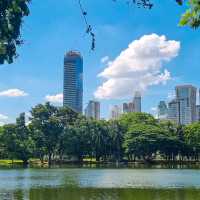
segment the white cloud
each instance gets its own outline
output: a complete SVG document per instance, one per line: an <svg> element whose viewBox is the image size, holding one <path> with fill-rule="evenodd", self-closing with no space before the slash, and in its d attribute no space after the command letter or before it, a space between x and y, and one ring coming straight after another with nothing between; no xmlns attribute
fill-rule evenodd
<svg viewBox="0 0 200 200"><path fill-rule="evenodd" d="M119 98L132 96L133 93L138 90L142 92L146 90L149 86L161 84L165 84L171 77L170 73L167 69L163 69L163 64L170 61L178 55L180 48L180 42L172 40L167 40L165 35L160 36L156 34L152 34L150 35L145 35L138 40L135 40L129 44L128 48L121 52L119 56L114 60L109 62L107 67L97 76L105 78L105 80L101 86L100 85L94 94L96 98L105 99L115 99Z"/></svg>
<svg viewBox="0 0 200 200"><path fill-rule="evenodd" d="M18 89L7 89L9 90L2 91L0 92L0 96L9 97L20 97L26 96L30 95L22 90Z"/></svg>
<svg viewBox="0 0 200 200"><path fill-rule="evenodd" d="M109 56L106 56L101 58L101 63L103 63L103 64L108 62L109 60Z"/></svg>
<svg viewBox="0 0 200 200"><path fill-rule="evenodd" d="M1 114L0 115L0 120L7 120L8 118L8 116Z"/></svg>
<svg viewBox="0 0 200 200"><path fill-rule="evenodd" d="M151 110L153 112L157 112L158 108L157 110L157 107L152 107Z"/></svg>
<svg viewBox="0 0 200 200"><path fill-rule="evenodd" d="M7 121L8 120L8 116L1 114L0 115L0 126L4 125Z"/></svg>
<svg viewBox="0 0 200 200"><path fill-rule="evenodd" d="M52 103L62 103L63 101L63 95L61 92L60 94L52 95L47 95L45 98L46 100Z"/></svg>

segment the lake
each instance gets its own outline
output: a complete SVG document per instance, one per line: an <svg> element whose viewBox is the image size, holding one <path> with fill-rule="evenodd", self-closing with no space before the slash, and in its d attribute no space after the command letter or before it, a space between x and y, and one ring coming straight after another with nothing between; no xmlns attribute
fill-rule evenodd
<svg viewBox="0 0 200 200"><path fill-rule="evenodd" d="M0 169L0 200L79 200L200 200L200 169L143 169L135 168L130 169L126 168L121 169L119 168L114 169L104 168L72 168L34 169L29 168L27 169Z"/></svg>

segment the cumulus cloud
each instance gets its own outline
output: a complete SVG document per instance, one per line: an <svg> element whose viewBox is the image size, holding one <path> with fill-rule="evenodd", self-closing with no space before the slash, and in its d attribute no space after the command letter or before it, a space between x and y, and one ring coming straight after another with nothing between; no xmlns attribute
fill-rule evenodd
<svg viewBox="0 0 200 200"><path fill-rule="evenodd" d="M8 116L4 115L5 114L0 114L0 126L4 125L8 119Z"/></svg>
<svg viewBox="0 0 200 200"><path fill-rule="evenodd" d="M0 96L7 97L19 97L28 96L28 92L27 94L25 91L18 89L7 89L9 90L2 91L0 92Z"/></svg>
<svg viewBox="0 0 200 200"><path fill-rule="evenodd" d="M8 118L8 116L1 114L0 115L0 120L7 120Z"/></svg>
<svg viewBox="0 0 200 200"><path fill-rule="evenodd" d="M47 95L45 98L46 100L52 103L62 103L63 101L63 95L61 92L60 94L52 95Z"/></svg>
<svg viewBox="0 0 200 200"><path fill-rule="evenodd" d="M103 63L103 64L108 62L109 60L109 56L106 56L101 58L101 63Z"/></svg>
<svg viewBox="0 0 200 200"><path fill-rule="evenodd" d="M138 90L142 92L146 90L149 86L161 84L165 84L171 77L170 73L167 69L163 69L163 64L170 61L178 55L180 48L180 41L168 40L165 35L160 36L156 34L152 34L150 35L145 35L139 39L134 41L129 44L128 48L122 51L114 60L109 62L106 68L97 76L106 79L98 88L94 94L96 98L105 99L115 99L119 98L132 96L133 93Z"/></svg>

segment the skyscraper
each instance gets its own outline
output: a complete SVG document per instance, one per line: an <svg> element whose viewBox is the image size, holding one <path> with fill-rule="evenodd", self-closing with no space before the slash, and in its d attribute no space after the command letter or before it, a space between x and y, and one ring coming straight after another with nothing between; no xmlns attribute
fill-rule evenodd
<svg viewBox="0 0 200 200"><path fill-rule="evenodd" d="M98 120L100 120L100 102L96 101L89 101L89 102L85 110L85 116L88 118L92 118Z"/></svg>
<svg viewBox="0 0 200 200"><path fill-rule="evenodd" d="M176 100L178 104L178 122L181 124L189 124L196 121L196 94L197 90L194 86L190 85L181 85L176 87Z"/></svg>
<svg viewBox="0 0 200 200"><path fill-rule="evenodd" d="M197 105L196 108L196 121L199 122L200 122L200 105Z"/></svg>
<svg viewBox="0 0 200 200"><path fill-rule="evenodd" d="M111 109L111 111L110 115L111 119L117 119L121 116L122 112L122 110L120 106L119 105L114 105Z"/></svg>
<svg viewBox="0 0 200 200"><path fill-rule="evenodd" d="M127 103L123 103L123 113L139 112L141 112L141 96L140 92L137 91L137 93L136 91L132 102Z"/></svg>
<svg viewBox="0 0 200 200"><path fill-rule="evenodd" d="M139 91L136 91L135 94L134 99L133 103L134 101L134 111L137 112L141 112L141 95Z"/></svg>
<svg viewBox="0 0 200 200"><path fill-rule="evenodd" d="M174 122L178 124L178 105L176 99L173 100L168 103L168 115L167 119Z"/></svg>
<svg viewBox="0 0 200 200"><path fill-rule="evenodd" d="M128 103L123 103L123 113L127 113L134 112L135 108L134 110L134 103L132 102Z"/></svg>
<svg viewBox="0 0 200 200"><path fill-rule="evenodd" d="M161 119L167 119L168 111L168 109L165 101L160 101L158 107L158 118Z"/></svg>
<svg viewBox="0 0 200 200"><path fill-rule="evenodd" d="M176 95L175 99L170 102L169 101L168 110L168 119L171 120L175 121L178 124L186 125L195 122L197 117L196 96L197 89L194 86L190 85L178 85L180 86L176 86Z"/></svg>
<svg viewBox="0 0 200 200"><path fill-rule="evenodd" d="M77 112L82 113L83 90L83 61L82 57L80 53L76 51L70 51L68 52L67 52L64 58L64 82L63 101L63 105L68 107L72 109Z"/></svg>

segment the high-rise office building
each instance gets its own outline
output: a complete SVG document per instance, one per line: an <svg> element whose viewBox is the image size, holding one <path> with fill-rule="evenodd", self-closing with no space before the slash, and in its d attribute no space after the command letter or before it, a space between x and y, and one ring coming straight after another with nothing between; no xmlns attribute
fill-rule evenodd
<svg viewBox="0 0 200 200"><path fill-rule="evenodd" d="M176 98L178 109L178 122L181 124L189 124L196 121L196 94L197 90L194 86L190 85L181 85L176 87Z"/></svg>
<svg viewBox="0 0 200 200"><path fill-rule="evenodd" d="M200 122L200 88L199 90L198 93L199 91L198 95L199 99L198 97L198 105L196 105L196 121L199 122Z"/></svg>
<svg viewBox="0 0 200 200"><path fill-rule="evenodd" d="M167 119L174 122L178 124L178 119L177 121L178 117L178 105L176 100L175 99L171 101L168 103L168 112Z"/></svg>
<svg viewBox="0 0 200 200"><path fill-rule="evenodd" d="M196 94L197 90L194 86L190 85L178 85L180 86L176 86L176 95L175 99L168 103L168 119L174 121L178 124L186 125L195 122L197 117L196 97Z"/></svg>
<svg viewBox="0 0 200 200"><path fill-rule="evenodd" d="M82 113L83 90L83 61L82 57L80 53L76 51L70 51L68 52L67 52L64 58L64 82L63 101L63 105L68 107L72 109L77 112Z"/></svg>
<svg viewBox="0 0 200 200"><path fill-rule="evenodd" d="M98 120L100 120L100 102L96 101L89 101L89 102L85 110L85 116L88 118L92 118Z"/></svg>
<svg viewBox="0 0 200 200"><path fill-rule="evenodd" d="M168 110L167 105L165 101L160 101L158 107L158 119L167 119L168 114Z"/></svg>
<svg viewBox="0 0 200 200"><path fill-rule="evenodd" d="M199 122L200 122L200 105L197 105L196 108L196 121Z"/></svg>
<svg viewBox="0 0 200 200"><path fill-rule="evenodd" d="M122 110L120 106L119 105L115 105L111 108L111 112L110 115L111 119L119 119L120 115L121 117L122 111Z"/></svg>
<svg viewBox="0 0 200 200"><path fill-rule="evenodd" d="M134 110L134 103L132 102L128 103L123 103L123 113L127 113L134 112L135 108Z"/></svg>
<svg viewBox="0 0 200 200"><path fill-rule="evenodd" d="M139 91L136 91L135 94L133 102L134 102L134 111L137 112L141 112L141 95Z"/></svg>
<svg viewBox="0 0 200 200"><path fill-rule="evenodd" d="M141 96L140 92L136 92L134 96L133 101L128 103L123 103L123 113L137 112L141 112Z"/></svg>

